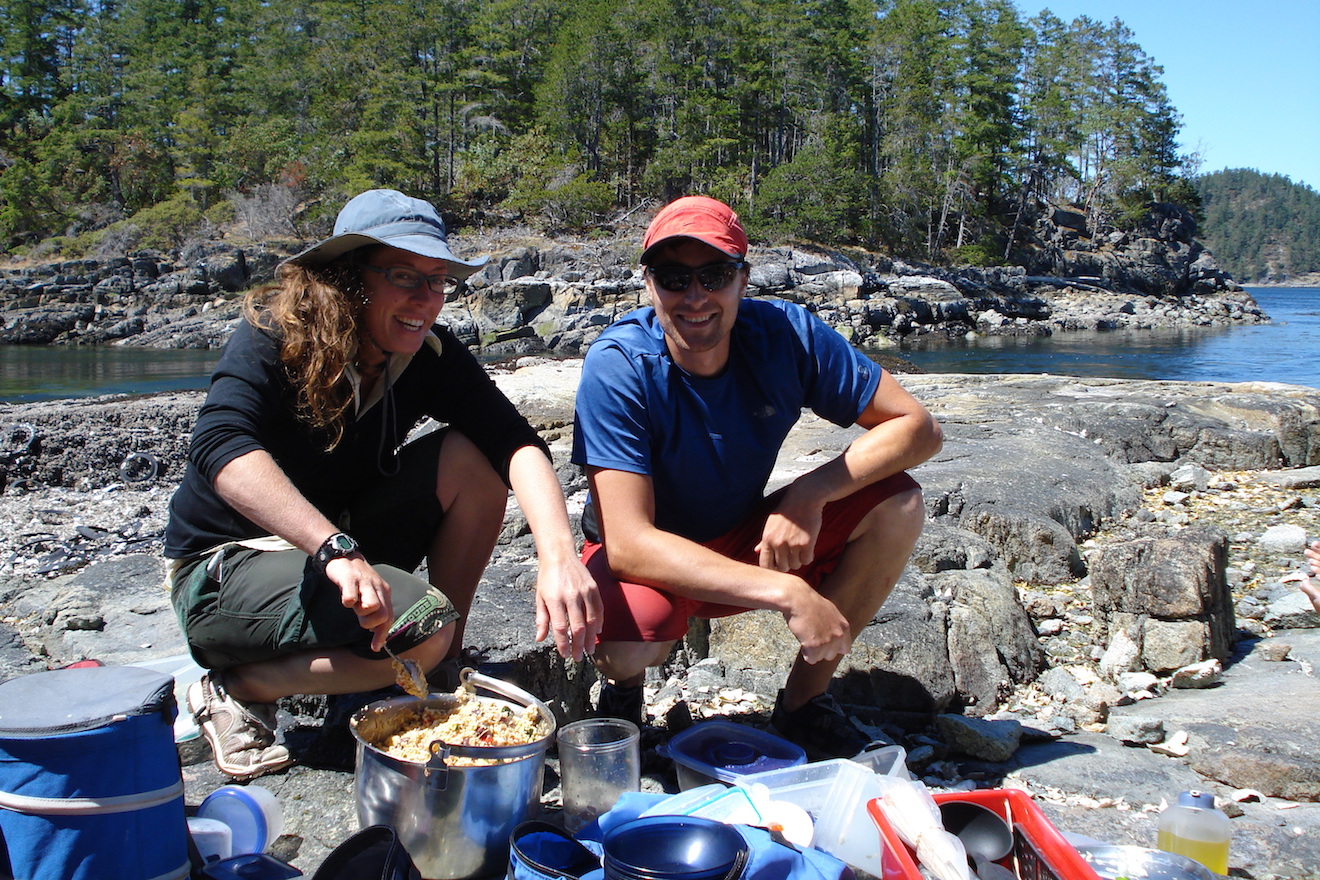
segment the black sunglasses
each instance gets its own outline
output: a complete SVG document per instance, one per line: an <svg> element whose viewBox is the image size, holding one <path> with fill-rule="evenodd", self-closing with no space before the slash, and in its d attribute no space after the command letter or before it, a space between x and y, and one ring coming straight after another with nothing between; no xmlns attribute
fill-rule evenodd
<svg viewBox="0 0 1320 880"><path fill-rule="evenodd" d="M677 293L686 291L689 287L694 274L704 289L711 292L722 290L732 283L738 272L746 266L745 261L728 262L721 261L695 268L679 264L665 264L647 267L646 271L653 277L658 285L666 291Z"/></svg>
<svg viewBox="0 0 1320 880"><path fill-rule="evenodd" d="M359 267L383 274L388 282L398 288L405 290L416 290L425 283L432 292L447 295L453 294L461 284L460 279L445 275L435 275L427 276L416 270L401 266L380 267L367 263L360 263Z"/></svg>

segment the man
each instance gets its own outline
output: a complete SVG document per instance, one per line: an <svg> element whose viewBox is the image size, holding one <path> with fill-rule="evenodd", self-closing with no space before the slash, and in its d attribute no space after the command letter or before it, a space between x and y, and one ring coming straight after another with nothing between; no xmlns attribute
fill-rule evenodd
<svg viewBox="0 0 1320 880"><path fill-rule="evenodd" d="M925 515L919 486L905 471L939 451L943 439L936 421L895 379L801 307L777 301L743 299L748 283L747 236L731 207L711 198L687 196L659 211L645 234L641 261L651 305L617 321L592 345L586 357L577 399L573 460L588 473L592 498L584 517L584 561L601 587L605 615L594 659L605 680L597 712L640 720L645 667L662 663L692 617L713 618L756 608L779 610L801 647L770 719L775 730L816 756L854 756L868 741L826 692L834 670L895 585L920 533ZM867 429L843 453L764 499L762 495L781 445L804 406L841 425Z"/></svg>

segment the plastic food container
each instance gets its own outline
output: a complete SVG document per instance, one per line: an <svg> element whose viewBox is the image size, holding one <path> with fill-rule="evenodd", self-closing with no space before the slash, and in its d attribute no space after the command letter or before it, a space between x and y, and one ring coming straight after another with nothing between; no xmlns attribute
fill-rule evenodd
<svg viewBox="0 0 1320 880"><path fill-rule="evenodd" d="M733 722L716 719L700 723L677 735L660 751L675 762L677 781L682 790L699 787L716 781L731 784L750 774L805 764L807 759L802 748L775 735Z"/></svg>
<svg viewBox="0 0 1320 880"><path fill-rule="evenodd" d="M1101 880L1095 870L1048 819L1027 793L1015 789L987 789L974 791L935 793L933 798L937 805L952 801L967 801L988 807L1013 826L1013 851L997 863L1023 878L1038 880ZM882 868L876 875L884 880L922 880L923 876L912 851L901 839L885 816L878 798L867 803L866 807L879 831Z"/></svg>
<svg viewBox="0 0 1320 880"><path fill-rule="evenodd" d="M217 789L205 798L197 809L197 817L217 820L231 828L231 851L234 856L265 853L283 830L282 810L276 796L266 788L256 785L229 784Z"/></svg>
<svg viewBox="0 0 1320 880"><path fill-rule="evenodd" d="M261 853L249 853L235 856L206 866L201 875L212 880L283 880L303 876L302 872L288 864L267 854Z"/></svg>
<svg viewBox="0 0 1320 880"><path fill-rule="evenodd" d="M219 820L194 816L187 819L189 833L204 864L209 864L232 857L232 831L230 827Z"/></svg>
<svg viewBox="0 0 1320 880"><path fill-rule="evenodd" d="M911 778L906 766L907 751L902 747L895 744L868 749L850 759L853 763L859 763L878 775Z"/></svg>
<svg viewBox="0 0 1320 880"><path fill-rule="evenodd" d="M815 822L812 845L871 875L881 876L881 861L874 823L867 812L867 802L880 796L881 790L877 775L906 774L905 751L901 746L890 746L869 752L867 763L844 759L834 759L745 776L737 782L742 787L766 786L770 801L787 801L805 810Z"/></svg>
<svg viewBox="0 0 1320 880"><path fill-rule="evenodd" d="M712 783L675 794L641 813L639 819L655 815L688 815L733 824L761 825L764 818L749 789L739 786L728 787L720 783Z"/></svg>
<svg viewBox="0 0 1320 880"><path fill-rule="evenodd" d="M126 665L149 669L172 676L175 681L174 691L177 705L182 707L187 705L186 694L188 687L194 682L200 679L205 672L189 655L183 654L154 660L137 662ZM200 731L191 712L183 711L178 713L173 726L175 743L179 743L195 739L200 735Z"/></svg>

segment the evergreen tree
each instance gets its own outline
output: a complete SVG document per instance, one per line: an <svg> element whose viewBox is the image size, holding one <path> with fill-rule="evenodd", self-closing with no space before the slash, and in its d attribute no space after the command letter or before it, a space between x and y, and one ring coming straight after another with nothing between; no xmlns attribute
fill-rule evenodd
<svg viewBox="0 0 1320 880"><path fill-rule="evenodd" d="M0 115L0 133L11 133L18 127L30 136L33 123L50 114L55 104L69 92L69 82L62 74L68 64L78 35L88 19L89 10L81 0L8 0L0 8Z"/></svg>
<svg viewBox="0 0 1320 880"><path fill-rule="evenodd" d="M956 0L900 0L877 22L870 46L872 92L875 102L879 186L876 222L887 245L895 251L937 260L942 234L940 219L947 199L955 197L960 171L952 134L958 129L953 118L962 106L957 61L957 16L963 4Z"/></svg>
<svg viewBox="0 0 1320 880"><path fill-rule="evenodd" d="M724 198L783 233L856 242L923 259L991 261L1008 256L1032 209L1051 199L1084 203L1096 218L1135 217L1154 198L1194 201L1176 149L1178 122L1155 65L1122 22L1061 21L1046 12L1024 26L1010 0L730 0L719 6L684 0L226 0L15 0L0 10L0 242L11 247L62 234L69 249L85 246L118 221L157 227L266 195L272 204L296 205L303 233L322 231L343 198L367 186L392 186L430 199L463 218L494 214L518 215L554 228L577 227L692 191Z"/></svg>

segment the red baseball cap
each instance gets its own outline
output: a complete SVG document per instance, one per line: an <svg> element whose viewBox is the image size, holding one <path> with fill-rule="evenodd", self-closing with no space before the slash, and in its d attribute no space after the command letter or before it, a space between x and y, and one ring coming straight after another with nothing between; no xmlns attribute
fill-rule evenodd
<svg viewBox="0 0 1320 880"><path fill-rule="evenodd" d="M653 219L644 236L641 263L648 264L660 247L675 238L693 238L738 259L745 257L748 249L748 239L736 213L727 205L720 201L706 196L687 196L678 199L664 207Z"/></svg>

